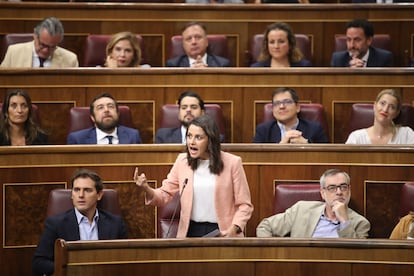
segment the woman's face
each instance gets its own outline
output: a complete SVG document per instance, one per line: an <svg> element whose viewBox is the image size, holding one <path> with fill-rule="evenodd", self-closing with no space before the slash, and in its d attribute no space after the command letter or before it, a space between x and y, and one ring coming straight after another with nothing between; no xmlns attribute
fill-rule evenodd
<svg viewBox="0 0 414 276"><path fill-rule="evenodd" d="M375 119L376 121L391 124L392 120L398 116L399 112L398 107L398 103L397 99L393 96L384 93L378 101L374 103L374 111Z"/></svg>
<svg viewBox="0 0 414 276"><path fill-rule="evenodd" d="M288 36L286 32L281 30L275 29L277 30L273 30L268 33L268 47L269 53L272 58L277 60L281 59L285 59L288 58L289 50L289 45Z"/></svg>
<svg viewBox="0 0 414 276"><path fill-rule="evenodd" d="M18 125L19 124L23 124L27 121L29 112L29 108L27 104L26 100L23 96L15 95L10 98L9 106L8 109L8 113L9 123L12 124Z"/></svg>
<svg viewBox="0 0 414 276"><path fill-rule="evenodd" d="M188 129L187 134L186 140L188 151L191 157L195 159L198 158L207 160L208 158L209 160L208 143L208 138L206 134L202 128L191 124Z"/></svg>
<svg viewBox="0 0 414 276"><path fill-rule="evenodd" d="M114 46L110 55L111 55L112 59L116 60L117 64L117 67L127 67L131 66L132 61L134 58L134 52L133 48L129 40L124 39L126 40L121 40L117 42Z"/></svg>

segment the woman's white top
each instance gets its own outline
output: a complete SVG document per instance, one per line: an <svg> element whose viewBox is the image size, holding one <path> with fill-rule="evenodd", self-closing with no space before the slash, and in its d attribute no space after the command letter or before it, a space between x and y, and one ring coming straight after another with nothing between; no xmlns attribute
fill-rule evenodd
<svg viewBox="0 0 414 276"><path fill-rule="evenodd" d="M206 222L217 223L217 219L215 205L215 187L216 175L210 172L209 167L209 160L201 160L200 158L198 168L194 171L193 202L191 216L191 220L198 222Z"/></svg>
<svg viewBox="0 0 414 276"><path fill-rule="evenodd" d="M396 133L394 136L387 144L414 144L414 132L410 127L404 126L397 127L399 126L396 127ZM372 144L372 143L368 135L368 132L366 128L362 129L361 129L353 131L349 136L345 144Z"/></svg>

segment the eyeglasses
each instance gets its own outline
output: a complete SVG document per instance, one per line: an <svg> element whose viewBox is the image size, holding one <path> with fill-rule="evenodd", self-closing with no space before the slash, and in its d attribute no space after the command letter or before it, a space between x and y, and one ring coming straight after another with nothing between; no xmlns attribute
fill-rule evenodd
<svg viewBox="0 0 414 276"><path fill-rule="evenodd" d="M39 37L37 37L38 42L40 49L45 49L47 48L49 50L55 50L57 47L57 45L48 45L42 42L41 42Z"/></svg>
<svg viewBox="0 0 414 276"><path fill-rule="evenodd" d="M342 183L344 184L337 185L339 186L335 185L330 185L326 187L322 188L324 189L331 193L335 193L337 190L339 188L341 192L346 192L350 189L350 185L348 184Z"/></svg>
<svg viewBox="0 0 414 276"><path fill-rule="evenodd" d="M293 104L295 102L291 99L285 99L281 101L276 101L272 103L273 105L273 107L279 107L283 104L284 106Z"/></svg>

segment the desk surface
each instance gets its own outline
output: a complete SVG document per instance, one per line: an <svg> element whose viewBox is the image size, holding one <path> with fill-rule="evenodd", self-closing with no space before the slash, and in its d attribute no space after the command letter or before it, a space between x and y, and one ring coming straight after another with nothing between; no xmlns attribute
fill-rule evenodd
<svg viewBox="0 0 414 276"><path fill-rule="evenodd" d="M178 270L192 272L200 270L200 266L211 270L198 275L224 275L223 273L236 271L242 275L264 275L267 267L283 268L283 275L304 275L303 272L298 274L289 266L293 265L300 266L304 264L310 264L306 275L313 275L323 267L333 269L340 266L339 275L357 275L362 270L369 275L379 271L385 267L392 265L394 271L414 272L414 242L406 241L395 241L379 239L364 240L348 239L325 239L253 238L235 239L214 238L210 239L169 239L127 240L87 242L66 242L62 240L58 240L55 245L55 259L56 275L70 275L83 272L94 273L103 273L107 267L121 271L128 268L131 273L138 271L145 273L158 271L160 275L174 275ZM223 272L223 264L226 268Z"/></svg>

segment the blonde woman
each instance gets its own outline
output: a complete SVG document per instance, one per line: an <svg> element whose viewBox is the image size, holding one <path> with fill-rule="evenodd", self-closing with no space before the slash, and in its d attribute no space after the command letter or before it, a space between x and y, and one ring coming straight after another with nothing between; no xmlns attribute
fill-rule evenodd
<svg viewBox="0 0 414 276"><path fill-rule="evenodd" d="M105 66L110 68L131 67L151 67L148 65L141 65L141 51L138 40L135 34L128 32L121 32L113 35L106 48L106 52L107 56Z"/></svg>
<svg viewBox="0 0 414 276"><path fill-rule="evenodd" d="M414 132L410 127L395 125L394 120L399 115L401 108L401 97L399 93L392 89L384 89L378 94L374 104L374 124L370 127L353 131L349 136L345 144L414 144Z"/></svg>

